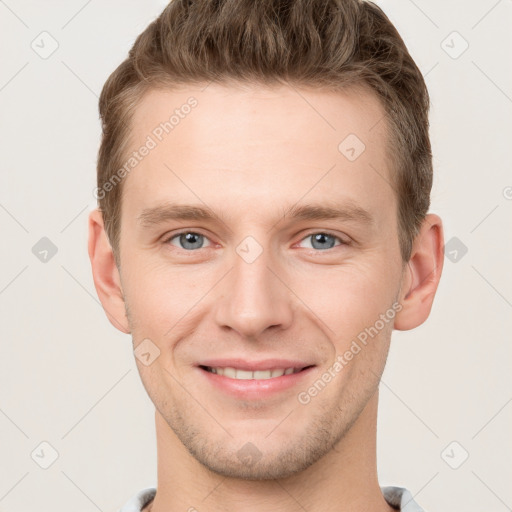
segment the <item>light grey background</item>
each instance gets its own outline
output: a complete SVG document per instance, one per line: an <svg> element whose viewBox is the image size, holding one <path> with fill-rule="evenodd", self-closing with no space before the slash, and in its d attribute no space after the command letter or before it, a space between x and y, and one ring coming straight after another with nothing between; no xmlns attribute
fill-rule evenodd
<svg viewBox="0 0 512 512"><path fill-rule="evenodd" d="M95 167L100 134L97 100L105 79L125 57L135 38L164 7L165 1L88 0L56 1L0 0L0 113L1 169L0 216L2 240L0 286L1 329L0 386L0 511L19 512L41 510L86 512L115 511L137 491L157 482L153 406L139 380L129 337L111 327L96 297L87 252L87 213L94 208ZM510 150L512 143L511 0L454 1L388 0L378 2L395 24L426 77L432 99L431 128L435 168L431 211L443 217L446 243L454 237L440 285L429 320L414 331L395 332L388 362L382 381L378 436L378 464L381 485L406 486L427 511L511 511L512 399L511 373L512 281L512 180ZM57 247L56 255L40 253L32 248L45 236ZM50 463L53 449L59 456L47 470L40 466ZM52 38L59 46L51 56L41 54L52 49Z"/></svg>

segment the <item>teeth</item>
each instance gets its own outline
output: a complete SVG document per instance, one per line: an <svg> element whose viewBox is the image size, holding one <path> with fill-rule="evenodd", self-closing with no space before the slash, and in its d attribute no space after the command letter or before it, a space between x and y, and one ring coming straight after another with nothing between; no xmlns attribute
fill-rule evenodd
<svg viewBox="0 0 512 512"><path fill-rule="evenodd" d="M227 377L232 378L236 378L236 371L235 369L230 367L227 367L223 369L222 368L218 368L217 374L218 373Z"/></svg>
<svg viewBox="0 0 512 512"><path fill-rule="evenodd" d="M235 378L238 379L244 379L244 380L248 379L252 379L254 376L254 372L242 370L236 370L236 374Z"/></svg>
<svg viewBox="0 0 512 512"><path fill-rule="evenodd" d="M211 368L213 367L206 367L209 372L224 376L229 378L241 380L258 379L268 379L299 372L300 369L295 370L294 368L268 370L250 371L238 369L230 367L220 368L222 367Z"/></svg>

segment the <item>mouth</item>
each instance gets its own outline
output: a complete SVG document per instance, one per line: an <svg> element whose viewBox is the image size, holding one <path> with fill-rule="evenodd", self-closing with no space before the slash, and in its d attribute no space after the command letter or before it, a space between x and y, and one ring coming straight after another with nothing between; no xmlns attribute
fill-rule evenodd
<svg viewBox="0 0 512 512"><path fill-rule="evenodd" d="M265 380L282 377L284 375L296 374L301 372L314 366L315 365L310 365L303 367L278 368L266 370L254 370L254 371L230 367L214 367L202 365L198 367L207 372L223 376L231 379L240 380Z"/></svg>
<svg viewBox="0 0 512 512"><path fill-rule="evenodd" d="M288 361L286 365L284 361L269 363L253 364L241 362L232 366L227 366L227 360L223 366L220 360L214 363L196 365L197 371L204 377L199 379L202 385L206 386L205 390L211 390L224 396L229 396L235 400L266 401L272 398L280 396L290 398L290 393L295 388L306 389L308 380L317 365ZM254 366L260 366L256 370Z"/></svg>

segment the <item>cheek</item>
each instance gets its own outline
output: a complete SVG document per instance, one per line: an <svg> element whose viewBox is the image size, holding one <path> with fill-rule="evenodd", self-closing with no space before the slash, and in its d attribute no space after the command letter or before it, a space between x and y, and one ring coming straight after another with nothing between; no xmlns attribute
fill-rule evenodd
<svg viewBox="0 0 512 512"><path fill-rule="evenodd" d="M200 307L201 301L216 282L216 274L205 269L200 272L185 266L178 267L160 263L149 263L141 257L133 258L125 267L126 278L125 295L130 307L130 312L135 322L139 336L161 339L172 335L174 326L179 322L179 330L182 324L186 324L188 319L194 317L196 312Z"/></svg>
<svg viewBox="0 0 512 512"><path fill-rule="evenodd" d="M372 326L392 305L398 283L391 269L387 272L381 271L377 262L369 262L365 265L355 264L329 269L324 268L314 273L310 273L307 278L297 278L295 282L291 287L307 306L308 314L324 327L329 338L338 340L341 345L350 344L350 341L366 328Z"/></svg>

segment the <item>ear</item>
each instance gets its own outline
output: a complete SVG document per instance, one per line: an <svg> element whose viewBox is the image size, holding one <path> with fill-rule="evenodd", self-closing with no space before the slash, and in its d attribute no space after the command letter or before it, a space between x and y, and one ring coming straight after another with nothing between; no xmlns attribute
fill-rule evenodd
<svg viewBox="0 0 512 512"><path fill-rule="evenodd" d="M399 298L402 308L395 317L394 328L398 330L408 330L419 326L427 319L430 313L435 295L441 276L444 260L444 236L442 222L439 216L432 214L427 214L423 222L419 232L414 241L410 259L404 269L401 288Z"/></svg>
<svg viewBox="0 0 512 512"><path fill-rule="evenodd" d="M128 334L130 333L129 323L126 314L125 304L122 291L120 276L115 261L113 251L108 240L104 227L102 212L96 209L89 213L89 219L88 223L89 229L88 252L91 263L95 287L100 300L107 316L112 325L122 332Z"/></svg>

